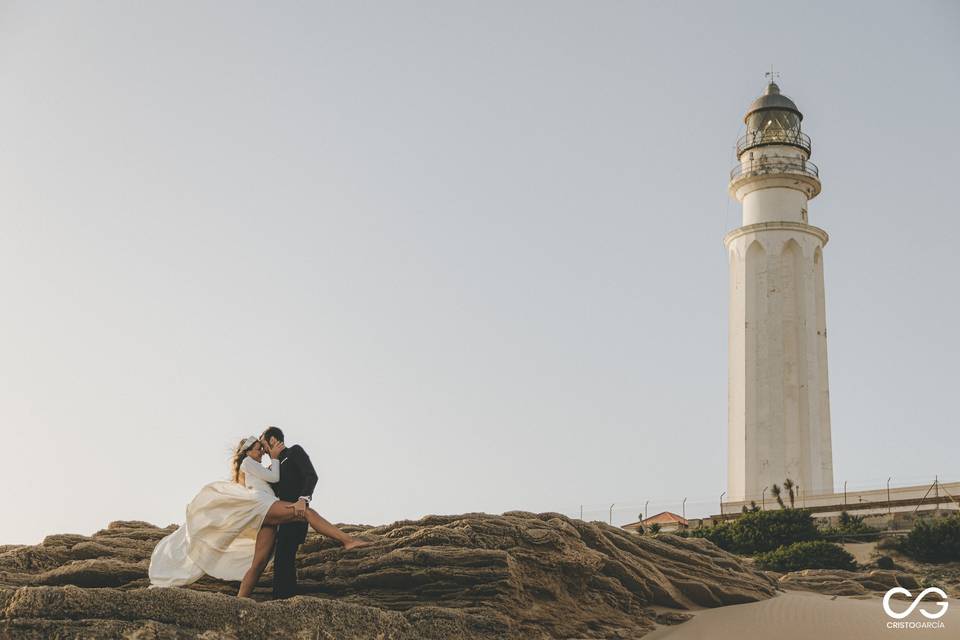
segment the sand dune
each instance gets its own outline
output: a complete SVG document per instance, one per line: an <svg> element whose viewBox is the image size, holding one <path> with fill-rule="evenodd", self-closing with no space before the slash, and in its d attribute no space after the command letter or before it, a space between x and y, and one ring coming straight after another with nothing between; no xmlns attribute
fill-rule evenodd
<svg viewBox="0 0 960 640"><path fill-rule="evenodd" d="M770 638L777 640L801 640L822 639L863 640L901 638L927 638L945 640L960 640L960 601L952 597L946 614L936 622L943 622L944 628L922 629L892 629L887 627L887 621L896 622L887 616L882 607L882 599L875 597L866 598L823 595L809 592L790 591L770 599L758 602L698 611L690 621L671 627L663 627L646 636L644 640L712 640ZM928 621L917 609L903 621ZM909 602L897 601L894 610L904 610L909 606ZM931 612L939 611L939 606L932 603L924 607Z"/></svg>

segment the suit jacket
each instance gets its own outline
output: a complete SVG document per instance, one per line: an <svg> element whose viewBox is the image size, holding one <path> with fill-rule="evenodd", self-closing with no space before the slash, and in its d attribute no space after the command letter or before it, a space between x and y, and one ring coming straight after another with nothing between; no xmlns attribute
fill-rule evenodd
<svg viewBox="0 0 960 640"><path fill-rule="evenodd" d="M280 469L280 481L271 485L279 499L295 503L301 496L311 496L318 481L318 477L308 455L300 445L294 445L285 449L279 453ZM308 527L307 522L294 522L281 525L278 529L278 538L290 538L297 544L302 544L305 539Z"/></svg>

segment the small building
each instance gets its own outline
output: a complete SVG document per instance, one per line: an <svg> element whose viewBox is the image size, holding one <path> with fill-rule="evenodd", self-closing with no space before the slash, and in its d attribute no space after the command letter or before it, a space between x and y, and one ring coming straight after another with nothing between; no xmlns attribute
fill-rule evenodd
<svg viewBox="0 0 960 640"><path fill-rule="evenodd" d="M654 515L639 521L621 526L624 529L638 534L642 534L655 524L659 524L661 532L669 532L687 529L690 525L688 520L677 514L667 511Z"/></svg>

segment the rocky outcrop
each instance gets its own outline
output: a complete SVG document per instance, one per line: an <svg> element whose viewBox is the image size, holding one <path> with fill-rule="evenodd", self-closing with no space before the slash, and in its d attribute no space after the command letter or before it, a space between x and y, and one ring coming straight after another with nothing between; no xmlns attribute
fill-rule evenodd
<svg viewBox="0 0 960 640"><path fill-rule="evenodd" d="M281 602L268 601L272 576L268 569L251 600L236 599L237 585L205 578L186 589L146 589L149 556L158 541L173 530L140 522L118 521L91 536L51 535L38 546L9 546L0 551L0 638L260 638L264 637L307 638L638 638L659 624L682 622L690 609L756 601L774 595L778 578L762 572L705 540L674 536L640 537L599 522L588 523L552 513L509 512L502 515L474 514L429 517L378 527L342 526L374 544L346 552L329 539L311 535L297 559L302 596Z"/></svg>
<svg viewBox="0 0 960 640"><path fill-rule="evenodd" d="M855 572L840 570L809 569L782 574L778 579L779 585L784 589L810 591L831 595L849 596L868 595L882 595L891 588L898 587L914 590L920 586L912 575L901 571L889 570L873 570L865 572Z"/></svg>

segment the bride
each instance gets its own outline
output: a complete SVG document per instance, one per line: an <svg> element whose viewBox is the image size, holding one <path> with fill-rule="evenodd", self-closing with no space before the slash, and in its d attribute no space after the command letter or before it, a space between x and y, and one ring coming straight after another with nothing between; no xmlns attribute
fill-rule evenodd
<svg viewBox="0 0 960 640"><path fill-rule="evenodd" d="M185 523L160 541L152 553L149 571L151 587L175 587L192 583L206 574L222 580L242 580L238 596L249 597L272 556L277 524L305 519L315 531L340 541L346 550L370 544L356 539L331 524L302 501L295 503L278 500L269 483L278 483L280 476L280 462L271 456L270 467L266 469L261 463L265 447L256 437L250 436L239 443L233 457L231 481L216 481L204 486L187 507Z"/></svg>

